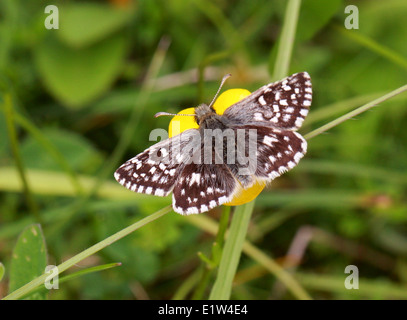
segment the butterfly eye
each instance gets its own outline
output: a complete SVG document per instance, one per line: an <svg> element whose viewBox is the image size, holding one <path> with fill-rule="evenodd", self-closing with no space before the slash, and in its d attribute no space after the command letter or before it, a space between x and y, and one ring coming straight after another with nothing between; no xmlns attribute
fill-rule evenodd
<svg viewBox="0 0 407 320"><path fill-rule="evenodd" d="M195 118L194 116L195 121L198 125L199 126L200 125L200 121L198 117L195 115Z"/></svg>

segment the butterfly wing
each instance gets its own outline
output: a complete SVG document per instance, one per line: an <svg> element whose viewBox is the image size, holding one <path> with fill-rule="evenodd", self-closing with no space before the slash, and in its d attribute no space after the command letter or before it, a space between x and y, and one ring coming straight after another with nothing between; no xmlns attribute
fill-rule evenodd
<svg viewBox="0 0 407 320"><path fill-rule="evenodd" d="M215 207L230 201L233 197L237 189L238 184L226 164L199 164L191 163L184 167L176 184L173 191L173 207L175 212L182 214L195 214L207 211Z"/></svg>
<svg viewBox="0 0 407 320"><path fill-rule="evenodd" d="M171 192L178 177L184 166L190 159L196 143L200 143L200 139L195 139L199 136L199 131L195 129L191 129L185 131L178 135L155 144L141 153L126 162L118 168L114 174L115 179L122 185L128 189L135 192L160 196L166 196Z"/></svg>
<svg viewBox="0 0 407 320"><path fill-rule="evenodd" d="M238 193L252 185L256 181L262 181L269 182L295 167L307 151L307 142L298 132L263 126L242 125L232 127L236 134L233 135L235 142L233 150L228 150L226 143L218 145L211 144L213 152L210 163L192 163L185 165L180 173L173 190L173 209L180 214L194 214L207 211L215 207L231 201ZM227 156L233 152L236 156L232 162L227 161ZM215 154L222 159L224 163L215 163ZM199 149L203 160L204 145ZM237 143L244 143L243 147L239 147ZM255 132L254 137L250 134Z"/></svg>
<svg viewBox="0 0 407 320"><path fill-rule="evenodd" d="M232 129L245 131L245 146L249 145L250 138L249 134L250 130L256 130L256 149L254 153L246 147L244 157L251 159L243 165L237 160L242 158L237 157L235 162L231 163L225 162L221 164L200 164L192 163L185 165L180 173L173 190L173 209L180 214L195 214L205 212L215 207L231 201L239 192L253 184L257 180L269 182L295 167L307 151L307 142L299 133L289 130L282 130L270 127L258 126L239 126ZM240 169L248 168L252 159L256 162L255 167L250 175L245 176ZM215 153L221 154L221 151L214 149ZM235 149L236 154L243 151Z"/></svg>
<svg viewBox="0 0 407 320"><path fill-rule="evenodd" d="M299 129L308 113L312 98L312 86L310 77L307 72L302 72L290 76L280 81L269 84L260 88L244 99L226 109L223 115L228 118L234 123L239 124L256 125L270 125L274 127L289 130L295 130Z"/></svg>
<svg viewBox="0 0 407 320"><path fill-rule="evenodd" d="M270 127L256 127L257 131L257 148L256 159L257 163L255 173L254 172L255 179L269 182L295 167L307 151L307 142L299 133L289 130L282 130Z"/></svg>

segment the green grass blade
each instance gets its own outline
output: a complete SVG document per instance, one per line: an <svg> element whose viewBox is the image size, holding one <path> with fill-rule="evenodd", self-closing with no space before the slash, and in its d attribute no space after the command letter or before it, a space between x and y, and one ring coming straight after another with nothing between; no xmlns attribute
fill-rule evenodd
<svg viewBox="0 0 407 320"><path fill-rule="evenodd" d="M69 268L106 247L126 236L145 225L159 218L172 211L172 206L167 206L160 210L133 224L125 228L92 246L71 258L57 266L58 274L60 274ZM48 276L48 274L42 274L42 275L27 283L21 287L12 292L3 299L6 300L18 299L26 295L37 288L39 286L43 284L45 280Z"/></svg>
<svg viewBox="0 0 407 320"><path fill-rule="evenodd" d="M22 189L25 195L28 207L37 220L37 222L41 222L40 217L38 211L38 206L31 192L29 184L27 180L25 171L20 154L19 145L15 126L14 121L14 112L12 103L10 95L6 95L4 98L4 108L6 117L7 127L8 135L9 133L10 144L15 161L19 176L19 178L22 184Z"/></svg>
<svg viewBox="0 0 407 320"><path fill-rule="evenodd" d="M208 17L217 28L227 43L227 47L231 50L235 51L237 50L241 51L245 48L243 39L241 34L235 28L229 20L221 10L219 5L216 4L209 1L197 0L192 1L202 13Z"/></svg>
<svg viewBox="0 0 407 320"><path fill-rule="evenodd" d="M288 75L292 52L294 44L297 25L301 3L301 0L288 0L287 6L284 19L284 23L282 28L277 55L274 66L273 77L273 81L278 80L283 78Z"/></svg>
<svg viewBox="0 0 407 320"><path fill-rule="evenodd" d="M358 32L354 32L346 29L341 26L335 26L334 29L339 33L349 39L353 41L383 57L397 65L407 70L407 60L403 56L379 43L369 37Z"/></svg>
<svg viewBox="0 0 407 320"><path fill-rule="evenodd" d="M79 277L88 274L102 271L116 267L121 266L121 263L110 263L108 264L100 265L92 267L87 268L73 273L58 279L58 286L68 281ZM43 293L41 294L46 293L48 289L44 286L39 286L31 292L30 291L30 295L38 292Z"/></svg>
<svg viewBox="0 0 407 320"><path fill-rule="evenodd" d="M214 300L222 300L229 299L231 294L233 280L237 269L241 254L242 248L247 232L254 205L253 201L237 207L236 208L230 228L229 236L226 241L219 267L217 278L211 292L209 299Z"/></svg>
<svg viewBox="0 0 407 320"><path fill-rule="evenodd" d="M406 91L407 91L407 85L405 85L393 91L362 106L336 119L305 135L304 136L305 139L308 140L348 120L370 109L391 98Z"/></svg>
<svg viewBox="0 0 407 320"><path fill-rule="evenodd" d="M265 268L272 274L276 276L287 288L295 297L299 299L305 300L312 299L309 295L304 289L291 274L286 271L281 267L271 258L264 253L259 249L246 240L243 245L242 249L244 253L250 257L255 261ZM194 215L189 217L185 220L198 228L207 232L213 235L216 235L218 228L217 223L208 217L203 215ZM230 236L227 233L226 237Z"/></svg>
<svg viewBox="0 0 407 320"><path fill-rule="evenodd" d="M4 265L0 262L0 281L1 281L5 273L5 269Z"/></svg>
<svg viewBox="0 0 407 320"><path fill-rule="evenodd" d="M49 154L49 155L55 159L55 160L70 179L73 186L75 188L78 195L83 195L85 191L83 189L79 181L76 173L64 157L52 143L48 139L42 132L39 128L38 128L26 118L19 114L15 114L15 121L23 128L33 136L43 147Z"/></svg>
<svg viewBox="0 0 407 320"><path fill-rule="evenodd" d="M304 125L309 126L314 123L332 118L337 115L341 113L347 112L361 105L368 103L368 102L378 98L386 93L381 94L375 93L374 94L370 94L354 97L349 99L343 100L327 105L321 107L316 110L310 112L305 121Z"/></svg>
<svg viewBox="0 0 407 320"><path fill-rule="evenodd" d="M394 284L388 281L381 280L359 279L359 288L356 290L347 290L344 285L344 282L347 275L345 273L339 276L325 275L320 273L316 274L306 273L298 273L298 277L301 283L306 287L310 289L334 293L343 294L345 292L350 296L361 299L363 297L371 299L407 299L407 290L399 284Z"/></svg>
<svg viewBox="0 0 407 320"><path fill-rule="evenodd" d="M53 196L63 196L76 197L76 191L65 174L60 172L56 172L44 170L28 169L26 172L26 178L30 184L31 190L34 194ZM107 199L130 199L142 202L150 202L153 196L134 193L130 192L114 181L106 181L100 185L96 194L99 197ZM22 192L23 188L21 181L18 180L18 173L16 169L12 167L4 167L0 169L0 191L17 192ZM85 190L90 190L94 185L97 178L90 176L79 175L78 180ZM163 205L167 205L170 200L168 197L156 197L154 201Z"/></svg>

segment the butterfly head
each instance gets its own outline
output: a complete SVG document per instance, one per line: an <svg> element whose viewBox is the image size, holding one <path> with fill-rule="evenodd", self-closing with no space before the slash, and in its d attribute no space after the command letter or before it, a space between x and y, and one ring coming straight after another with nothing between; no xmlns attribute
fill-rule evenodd
<svg viewBox="0 0 407 320"><path fill-rule="evenodd" d="M212 116L216 113L214 109L206 104L202 104L195 108L195 119L196 123L200 126L204 123L207 118Z"/></svg>

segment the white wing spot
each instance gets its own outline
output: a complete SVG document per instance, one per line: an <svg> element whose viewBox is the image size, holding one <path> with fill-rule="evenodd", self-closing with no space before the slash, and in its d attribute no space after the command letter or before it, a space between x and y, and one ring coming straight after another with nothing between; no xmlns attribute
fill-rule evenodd
<svg viewBox="0 0 407 320"><path fill-rule="evenodd" d="M279 102L280 105L284 106L288 106L287 100L285 99L281 99Z"/></svg>
<svg viewBox="0 0 407 320"><path fill-rule="evenodd" d="M295 122L295 124L297 127L301 127L302 124L304 120L303 118L298 117Z"/></svg>
<svg viewBox="0 0 407 320"><path fill-rule="evenodd" d="M282 166L281 165L278 169L278 170L280 173L281 174L282 174L288 171L286 167Z"/></svg>
<svg viewBox="0 0 407 320"><path fill-rule="evenodd" d="M269 136L265 136L263 140L263 143L269 146L273 147L273 143L272 145L273 142L278 142L279 140Z"/></svg>
<svg viewBox="0 0 407 320"><path fill-rule="evenodd" d="M155 195L158 196L164 196L164 190L162 189L156 189L155 191Z"/></svg>
<svg viewBox="0 0 407 320"><path fill-rule="evenodd" d="M186 211L185 213L188 214L195 214L199 213L199 211L197 207L189 207Z"/></svg>
<svg viewBox="0 0 407 320"><path fill-rule="evenodd" d="M194 181L199 187L200 183L201 174L197 173L192 173L191 179L189 185L192 186L190 185L194 184Z"/></svg>
<svg viewBox="0 0 407 320"><path fill-rule="evenodd" d="M264 119L262 114L257 112L258 113L254 113L254 120L259 121L263 121Z"/></svg>
<svg viewBox="0 0 407 320"><path fill-rule="evenodd" d="M297 152L294 157L294 160L297 164L303 156L304 155L300 152Z"/></svg>
<svg viewBox="0 0 407 320"><path fill-rule="evenodd" d="M160 150L163 157L166 157L168 155L168 151L164 148L161 148Z"/></svg>
<svg viewBox="0 0 407 320"><path fill-rule="evenodd" d="M223 196L218 199L219 204L222 204L228 201L229 199L225 196Z"/></svg>
<svg viewBox="0 0 407 320"><path fill-rule="evenodd" d="M272 171L269 175L270 178L273 179L274 179L280 176L280 174L276 171Z"/></svg>
<svg viewBox="0 0 407 320"><path fill-rule="evenodd" d="M307 110L309 109L301 109L300 112L301 115L305 117L306 117L309 111Z"/></svg>
<svg viewBox="0 0 407 320"><path fill-rule="evenodd" d="M267 104L265 100L263 95L261 96L260 96L258 100L260 104L264 106L265 105Z"/></svg>

